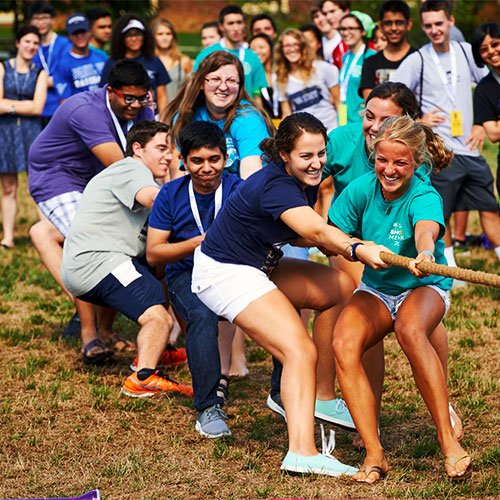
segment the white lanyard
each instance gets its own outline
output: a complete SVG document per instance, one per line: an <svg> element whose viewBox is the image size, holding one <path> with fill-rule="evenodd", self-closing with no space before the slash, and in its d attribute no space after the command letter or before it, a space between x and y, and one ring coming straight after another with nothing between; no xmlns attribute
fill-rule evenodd
<svg viewBox="0 0 500 500"><path fill-rule="evenodd" d="M58 35L55 33L53 33L51 39L49 46L47 59L46 61L41 45L38 49L38 53L42 65L48 76L49 74L50 76L50 66L52 58L53 49L54 47L55 41Z"/></svg>
<svg viewBox="0 0 500 500"><path fill-rule="evenodd" d="M193 188L192 181L190 179L188 187L191 210L197 226L201 235L205 233L200 217ZM222 179L221 182L215 193L215 199L214 220L220 210L222 203Z"/></svg>
<svg viewBox="0 0 500 500"><path fill-rule="evenodd" d="M125 135L121 126L118 119L112 109L110 105L109 96L106 91L106 105L110 113L122 147L122 150L125 151L127 146L126 139ZM133 124L133 121L128 119L127 124L127 134Z"/></svg>
<svg viewBox="0 0 500 500"><path fill-rule="evenodd" d="M347 59L345 64L343 64L340 75L340 91L341 101L344 102L346 101L347 91L348 86L350 77L353 70L361 56L364 52L365 48L365 44L362 44L356 53L353 60L348 69L346 75Z"/></svg>
<svg viewBox="0 0 500 500"><path fill-rule="evenodd" d="M245 47L241 44L240 43L238 51L239 50L238 58L242 64L244 63L245 49ZM229 51L229 49L228 49L224 38L222 38L219 43L224 50Z"/></svg>
<svg viewBox="0 0 500 500"><path fill-rule="evenodd" d="M447 93L447 94L451 101L453 106L455 106L457 91L457 64L455 50L452 42L450 42L450 56L451 78L451 88L445 73L438 56L434 48L430 45L428 46L428 50L437 69L439 75Z"/></svg>

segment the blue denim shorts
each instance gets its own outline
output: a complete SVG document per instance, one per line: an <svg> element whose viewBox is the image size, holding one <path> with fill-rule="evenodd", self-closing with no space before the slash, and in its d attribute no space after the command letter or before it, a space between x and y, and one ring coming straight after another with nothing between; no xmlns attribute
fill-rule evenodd
<svg viewBox="0 0 500 500"><path fill-rule="evenodd" d="M403 302L415 289L410 289L398 295L391 295L383 293L361 282L360 284L354 293L361 291L369 293L377 297L387 308L393 320L395 321L398 310ZM434 285L427 285L427 287L434 289L443 300L445 306L445 310L442 320L445 316L450 306L450 294L449 290L444 290Z"/></svg>

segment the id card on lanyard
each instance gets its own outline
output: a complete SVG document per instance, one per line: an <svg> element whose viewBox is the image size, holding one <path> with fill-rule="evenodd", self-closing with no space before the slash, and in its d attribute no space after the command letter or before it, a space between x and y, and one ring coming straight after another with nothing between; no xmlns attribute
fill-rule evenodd
<svg viewBox="0 0 500 500"><path fill-rule="evenodd" d="M110 105L109 96L106 91L106 105L109 111L119 139L122 150L125 152L127 144L125 135L117 117L113 111ZM127 124L127 133L133 125L133 121L128 119Z"/></svg>
<svg viewBox="0 0 500 500"><path fill-rule="evenodd" d="M192 180L190 180L188 186L189 198L192 214L201 235L205 233L201 220L195 196ZM222 204L222 178L221 182L217 189L215 193L215 197L214 204L215 202L214 213L214 221L220 209Z"/></svg>
<svg viewBox="0 0 500 500"><path fill-rule="evenodd" d="M238 50L238 58L242 64L243 66L244 62L245 52L245 48L241 43ZM224 50L229 51L229 49L228 49L224 38L222 38L219 43Z"/></svg>
<svg viewBox="0 0 500 500"><path fill-rule="evenodd" d="M450 42L449 52L450 56L451 84L448 80L438 55L432 45L428 46L429 53L436 67L439 76L442 82L448 96L452 104L452 110L450 113L450 119L451 135L454 137L463 136L463 126L461 113L462 112L456 109L457 91L457 83L458 79L456 54L455 50L454 43Z"/></svg>
<svg viewBox="0 0 500 500"><path fill-rule="evenodd" d="M349 82L352 72L361 56L364 54L365 44L362 44L354 56L348 70L346 69L348 61L346 59L346 64L343 64L339 77L340 85L340 97L341 103L338 110L338 118L339 126L347 125L347 115L348 117L346 99L347 101L347 93ZM350 54L348 58L353 58Z"/></svg>

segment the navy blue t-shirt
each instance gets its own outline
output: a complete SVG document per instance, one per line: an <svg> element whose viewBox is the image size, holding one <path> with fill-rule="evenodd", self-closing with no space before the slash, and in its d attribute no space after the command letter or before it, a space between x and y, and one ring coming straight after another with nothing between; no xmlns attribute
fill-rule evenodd
<svg viewBox="0 0 500 500"><path fill-rule="evenodd" d="M149 219L149 226L153 228L171 232L168 241L174 243L186 240L201 235L191 211L188 187L191 176L187 175L164 184L155 200ZM200 194L194 191L200 217L204 231L213 223L215 208L215 192L207 195ZM166 265L167 281L179 273L193 269L193 256L191 255L179 261ZM224 173L222 179L222 202L223 206L230 195L242 181L236 174Z"/></svg>
<svg viewBox="0 0 500 500"><path fill-rule="evenodd" d="M297 239L300 236L280 219L281 214L289 209L304 206L315 206L319 186L307 187L305 191L298 180L287 173L283 165L270 163L267 167L253 174L243 183L226 204L208 231L201 247L202 252L220 262L249 265L261 269L269 275L280 256L280 247Z"/></svg>

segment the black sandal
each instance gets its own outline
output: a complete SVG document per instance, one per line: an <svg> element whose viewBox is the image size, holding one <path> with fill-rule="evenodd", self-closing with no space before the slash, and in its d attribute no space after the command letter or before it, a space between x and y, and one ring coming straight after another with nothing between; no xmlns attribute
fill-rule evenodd
<svg viewBox="0 0 500 500"><path fill-rule="evenodd" d="M224 399L224 403L226 401L228 397L229 383L229 378L225 375L221 375L221 376L218 387L217 388L217 396L221 397Z"/></svg>
<svg viewBox="0 0 500 500"><path fill-rule="evenodd" d="M113 351L103 343L101 339L97 338L90 342L84 347L82 349L82 358L83 362L87 365L92 365L101 363L112 356L113 356ZM89 352L95 347L100 347L103 351L93 356L89 356Z"/></svg>

